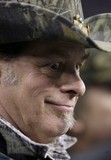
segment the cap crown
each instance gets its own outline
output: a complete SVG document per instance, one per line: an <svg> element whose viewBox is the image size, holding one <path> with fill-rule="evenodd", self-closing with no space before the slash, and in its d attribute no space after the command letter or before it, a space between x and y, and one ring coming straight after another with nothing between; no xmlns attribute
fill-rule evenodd
<svg viewBox="0 0 111 160"><path fill-rule="evenodd" d="M81 15L79 16L83 18L83 12L81 2L81 0L5 0L6 3L6 1L9 2L15 2L24 3L40 6L46 8L50 10L52 10L61 15L62 15L67 18L71 20L73 20L73 16L74 17L77 15ZM3 1L4 3L4 0L0 0L1 3Z"/></svg>

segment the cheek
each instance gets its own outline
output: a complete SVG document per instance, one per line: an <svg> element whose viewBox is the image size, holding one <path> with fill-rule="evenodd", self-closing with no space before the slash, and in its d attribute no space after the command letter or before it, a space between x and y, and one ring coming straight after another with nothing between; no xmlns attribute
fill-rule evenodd
<svg viewBox="0 0 111 160"><path fill-rule="evenodd" d="M37 107L38 106L43 106L44 104L44 100L48 93L49 87L50 89L50 84L48 80L45 78L38 77L36 78L28 77L23 83L21 87L21 92L20 90L21 97L23 104L23 105L31 107L28 109L32 112L36 112L34 111L38 109L36 108L38 108L39 111L41 107Z"/></svg>
<svg viewBox="0 0 111 160"><path fill-rule="evenodd" d="M44 104L44 100L50 93L50 91L53 85L53 83L51 79L41 74L39 74L32 72L34 73L29 74L22 78L22 80L19 86L18 85L19 98L17 100L18 102L21 109L22 115L22 117L25 116L25 118L33 116L34 117L38 115L39 114L44 114L42 113L47 111L46 110ZM23 112L24 109L24 114Z"/></svg>
<svg viewBox="0 0 111 160"><path fill-rule="evenodd" d="M27 78L25 82L25 84L30 88L28 89L37 90L37 89L40 90L44 90L46 88L50 87L52 85L52 81L47 77L41 74L30 74Z"/></svg>
<svg viewBox="0 0 111 160"><path fill-rule="evenodd" d="M36 90L35 88L27 86L27 87L22 90L22 93L19 98L19 107L18 105L21 114L21 118L22 118L25 124L26 125L32 126L31 125L38 122L40 118L43 113L44 107L44 96L41 96L42 93L41 93L40 89L38 89Z"/></svg>

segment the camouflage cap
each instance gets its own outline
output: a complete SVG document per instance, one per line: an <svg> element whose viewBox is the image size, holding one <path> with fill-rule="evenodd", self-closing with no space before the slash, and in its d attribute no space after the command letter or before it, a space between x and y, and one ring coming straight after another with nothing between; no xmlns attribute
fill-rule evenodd
<svg viewBox="0 0 111 160"><path fill-rule="evenodd" d="M86 47L93 47L98 48L102 47L97 45L94 41L90 39L86 33L87 31L87 27L83 22L77 15L83 16L82 12L81 1L79 0L26 0L0 0L0 32L0 44L18 42L25 41L29 41L38 39L41 40L45 39L52 40L52 39L57 40L62 40L74 42L76 41L77 42L84 45ZM102 48L106 50L108 49L106 48Z"/></svg>

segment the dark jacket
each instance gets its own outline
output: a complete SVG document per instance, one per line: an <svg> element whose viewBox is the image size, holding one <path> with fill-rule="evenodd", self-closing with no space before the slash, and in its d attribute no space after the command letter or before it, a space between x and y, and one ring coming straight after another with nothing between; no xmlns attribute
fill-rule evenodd
<svg viewBox="0 0 111 160"><path fill-rule="evenodd" d="M35 157L27 154L20 154L22 153L18 154L8 154L7 150L7 146L6 142L1 133L0 134L0 160L14 160L12 159L17 160L50 160L50 158L46 157L48 158L45 158L41 156L39 156L39 155Z"/></svg>

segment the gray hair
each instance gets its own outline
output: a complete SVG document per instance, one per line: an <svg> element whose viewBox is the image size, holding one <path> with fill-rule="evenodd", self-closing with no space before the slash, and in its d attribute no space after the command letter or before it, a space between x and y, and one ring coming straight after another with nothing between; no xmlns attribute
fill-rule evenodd
<svg viewBox="0 0 111 160"><path fill-rule="evenodd" d="M14 65L9 62L8 62L5 64L4 64L3 68L4 66L3 71L4 69L4 74L2 80L3 81L5 86L14 85L16 85L18 82L18 78L17 74L14 69L13 66Z"/></svg>

